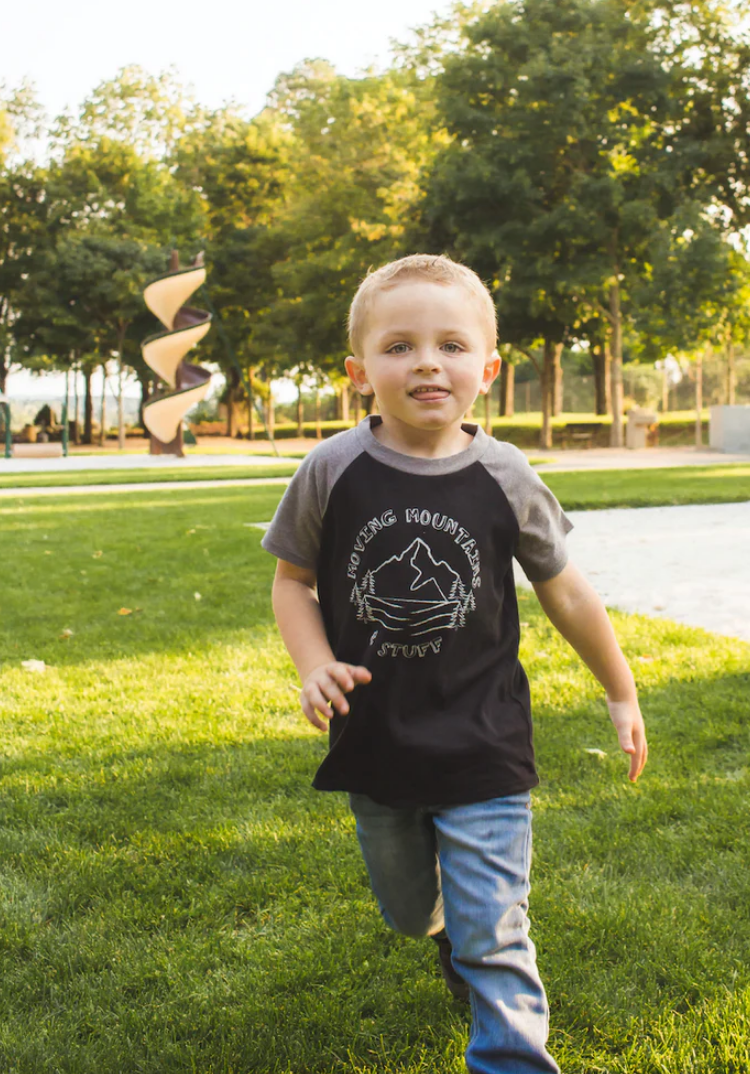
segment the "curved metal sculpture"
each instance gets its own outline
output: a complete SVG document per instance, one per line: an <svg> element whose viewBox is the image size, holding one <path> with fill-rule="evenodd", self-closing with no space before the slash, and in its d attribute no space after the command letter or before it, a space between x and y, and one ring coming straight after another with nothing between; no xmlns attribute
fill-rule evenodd
<svg viewBox="0 0 750 1074"><path fill-rule="evenodd" d="M151 454L168 453L182 455L182 421L188 411L205 398L209 388L211 373L201 367L183 361L187 352L201 340L210 328L211 316L208 312L183 304L205 280L206 271L200 254L192 266L180 270L178 255L173 253L169 272L149 283L144 290L144 299L148 307L167 329L149 337L142 344L142 354L145 362L171 390L156 392L144 405L143 420L152 437Z"/></svg>

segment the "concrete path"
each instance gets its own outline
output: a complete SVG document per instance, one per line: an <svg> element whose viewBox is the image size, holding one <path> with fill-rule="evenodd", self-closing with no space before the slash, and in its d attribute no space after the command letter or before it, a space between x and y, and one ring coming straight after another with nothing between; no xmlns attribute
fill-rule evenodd
<svg viewBox="0 0 750 1074"><path fill-rule="evenodd" d="M250 466L295 461L270 455L238 454L205 455L195 454L181 458L166 455L156 456L110 452L106 454L90 455L71 455L65 458L0 458L0 475L46 473L53 475L85 471L96 471L187 468L202 467Z"/></svg>
<svg viewBox="0 0 750 1074"><path fill-rule="evenodd" d="M567 512L575 527L567 539L571 558L588 578L608 605L627 611L665 618L750 641L750 501L746 503ZM518 567L518 583L530 585Z"/></svg>
<svg viewBox="0 0 750 1074"><path fill-rule="evenodd" d="M697 449L693 447L665 447L639 450L600 448L559 452L529 451L525 453L535 460L550 458L534 467L539 473L587 470L670 468L674 467L724 465L735 463L750 463L750 454L730 454L708 449Z"/></svg>
<svg viewBox="0 0 750 1074"><path fill-rule="evenodd" d="M297 461L286 457L276 457L271 454L234 453L230 454L190 454L183 458L172 456L150 456L146 454L121 454L111 451L105 454L91 455L74 454L64 458L8 459L0 458L0 474L42 473L59 474L86 471L161 469L265 465ZM610 448L548 452L529 449L526 454L535 460L544 459L536 468L542 473L548 471L607 469L626 469L685 466L718 465L740 462L750 463L750 454L727 454L707 449L700 450L690 447L664 448L637 451ZM304 444L312 449L317 441L309 440Z"/></svg>

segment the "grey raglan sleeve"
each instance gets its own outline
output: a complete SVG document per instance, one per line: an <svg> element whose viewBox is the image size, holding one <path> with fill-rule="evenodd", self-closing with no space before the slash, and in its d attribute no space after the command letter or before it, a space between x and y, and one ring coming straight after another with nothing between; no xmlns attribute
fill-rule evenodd
<svg viewBox="0 0 750 1074"><path fill-rule="evenodd" d="M522 452L511 445L495 442L496 446L488 466L502 488L514 512L519 528L519 536L515 555L530 582L548 581L558 575L566 565L568 560L566 537L573 527L556 498L529 464Z"/></svg>
<svg viewBox="0 0 750 1074"><path fill-rule="evenodd" d="M287 488L261 544L264 549L277 557L304 569L317 570L323 520L331 490L339 477L361 450L353 431L338 434L314 449L302 462Z"/></svg>
<svg viewBox="0 0 750 1074"><path fill-rule="evenodd" d="M278 506L273 519L261 542L263 548L278 558L302 568L316 570L322 523L322 515L315 461L312 453L303 461L290 482Z"/></svg>

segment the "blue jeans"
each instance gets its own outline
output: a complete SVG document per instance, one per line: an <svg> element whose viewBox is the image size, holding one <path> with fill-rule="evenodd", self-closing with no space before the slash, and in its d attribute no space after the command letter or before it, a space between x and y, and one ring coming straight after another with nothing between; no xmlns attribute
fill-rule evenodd
<svg viewBox="0 0 750 1074"><path fill-rule="evenodd" d="M527 919L531 849L531 810L528 792L465 805L442 807L393 808L379 805L363 794L350 794L350 804L356 818L358 838L381 912L389 927L411 936L432 935L445 927L452 945L454 967L470 987L473 1026L465 1060L471 1074L559 1074L559 1068L547 1051L548 1009Z"/></svg>

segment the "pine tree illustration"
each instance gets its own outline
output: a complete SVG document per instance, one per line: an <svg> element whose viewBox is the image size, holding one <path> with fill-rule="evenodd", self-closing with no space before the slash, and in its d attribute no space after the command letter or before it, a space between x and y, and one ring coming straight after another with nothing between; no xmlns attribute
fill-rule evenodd
<svg viewBox="0 0 750 1074"><path fill-rule="evenodd" d="M357 620L366 620L366 608L364 598L364 585L361 590L355 581L355 583L350 598L350 602L356 603L357 615Z"/></svg>

